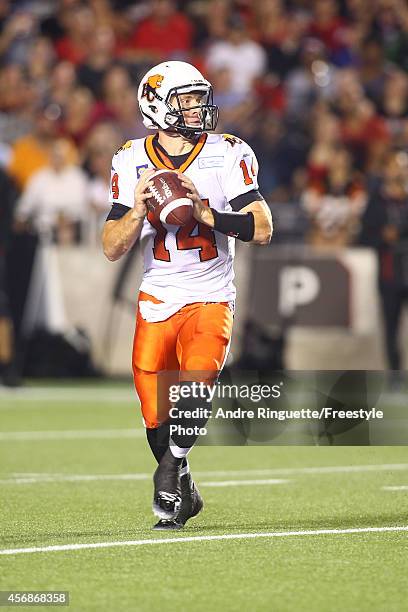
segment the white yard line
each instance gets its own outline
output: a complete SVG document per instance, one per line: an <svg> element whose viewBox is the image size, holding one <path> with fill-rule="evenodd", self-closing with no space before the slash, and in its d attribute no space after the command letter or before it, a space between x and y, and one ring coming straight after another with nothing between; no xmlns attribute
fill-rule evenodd
<svg viewBox="0 0 408 612"><path fill-rule="evenodd" d="M284 484L291 482L287 479L255 479L253 480L239 480L217 481L201 481L199 486L214 487L249 486L267 485L271 485Z"/></svg>
<svg viewBox="0 0 408 612"><path fill-rule="evenodd" d="M73 402L72 408L76 407L75 402L112 403L139 403L131 382L129 383L118 388L98 385L81 387L75 386L41 387L42 386L29 387L25 386L13 389L0 385L0 409L10 409L10 404L2 406L2 401L21 402ZM383 406L406 407L406 393L401 393L384 391L381 395L381 401L377 401L376 406L379 410ZM289 394L289 399L304 406L306 401L315 404L316 396L313 390L304 389L300 391L292 390Z"/></svg>
<svg viewBox="0 0 408 612"><path fill-rule="evenodd" d="M59 475L45 474L43 475L38 475L18 476L14 478L0 480L0 484L33 484L59 482L79 482L102 481L116 480L127 481L142 481L151 480L152 474L133 474L111 475ZM260 480L240 480L218 481L200 481L200 486L213 487L246 486L286 484L291 481L287 479L264 479Z"/></svg>
<svg viewBox="0 0 408 612"><path fill-rule="evenodd" d="M197 476L233 476L256 475L265 475L290 476L300 474L322 474L345 473L350 473L403 470L408 470L408 463L400 463L396 464L375 464L353 465L331 466L293 467L295 468L273 468L259 469L237 470L224 470L208 472L193 472Z"/></svg>
<svg viewBox="0 0 408 612"><path fill-rule="evenodd" d="M390 491L408 491L408 485L398 485L393 486L383 486L382 489Z"/></svg>
<svg viewBox="0 0 408 612"><path fill-rule="evenodd" d="M13 403L28 402L38 403L41 402L69 402L73 404L70 408L80 407L80 403L130 403L139 404L137 397L130 384L128 389L120 389L116 390L111 388L96 387L83 389L79 388L65 387L57 388L39 388L35 387L29 388L12 389L0 388L0 409L8 410L14 408ZM44 406L33 406L36 408L41 408ZM25 410L29 406L24 406Z"/></svg>
<svg viewBox="0 0 408 612"><path fill-rule="evenodd" d="M294 468L249 469L245 470L199 471L193 471L196 479L207 478L237 477L252 476L287 476L342 473L361 473L381 471L395 471L408 470L408 464L376 464L340 466L329 466ZM44 482L60 482L121 481L137 481L150 480L153 475L149 473L117 474L82 474L40 473L14 473L0 480L0 484L34 484ZM211 486L222 486L215 484ZM235 482L244 482L240 480Z"/></svg>
<svg viewBox="0 0 408 612"><path fill-rule="evenodd" d="M36 431L20 431L0 432L0 441L33 441L56 440L94 439L125 438L139 438L145 436L145 430L141 428L137 429L111 429L89 430L76 430Z"/></svg>
<svg viewBox="0 0 408 612"><path fill-rule="evenodd" d="M357 534L370 533L401 532L408 532L408 526L387 526L383 527L376 527L333 529L306 530L300 531L272 532L229 534L206 536L178 537L158 539L147 539L124 541L100 542L73 544L56 545L37 547L10 549L0 550L0 555L9 555L24 554L44 552L53 552L77 550L119 547L168 544L173 544L191 542L199 542L264 538L302 537L307 536L332 535Z"/></svg>
<svg viewBox="0 0 408 612"><path fill-rule="evenodd" d="M83 482L106 481L142 481L151 480L152 474L139 473L141 474L120 474L104 475L90 474L92 475L80 474L48 474L21 476L10 479L4 479L0 480L0 485L13 484L19 485L24 484L54 483L69 482Z"/></svg>

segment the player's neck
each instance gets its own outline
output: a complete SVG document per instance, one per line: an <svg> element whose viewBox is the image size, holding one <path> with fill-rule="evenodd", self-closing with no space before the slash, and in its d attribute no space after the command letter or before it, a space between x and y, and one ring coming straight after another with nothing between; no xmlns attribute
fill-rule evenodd
<svg viewBox="0 0 408 612"><path fill-rule="evenodd" d="M180 134L174 133L167 133L163 131L158 131L158 141L160 145L164 148L168 155L173 156L181 155L190 152L194 148L195 144L194 142L181 136Z"/></svg>

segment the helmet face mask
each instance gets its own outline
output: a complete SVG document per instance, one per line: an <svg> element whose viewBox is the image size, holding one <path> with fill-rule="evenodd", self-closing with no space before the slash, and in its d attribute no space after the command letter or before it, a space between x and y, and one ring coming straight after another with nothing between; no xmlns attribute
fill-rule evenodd
<svg viewBox="0 0 408 612"><path fill-rule="evenodd" d="M173 130L180 132L182 135L193 136L199 135L204 131L211 131L215 129L218 121L218 107L213 104L213 91L211 85L205 89L187 89L184 87L177 87L170 90L166 103L169 108L169 112L165 116L166 120ZM182 96L186 94L197 94L201 94L201 100L199 104L186 107L183 106ZM189 125L184 114L199 109L200 125Z"/></svg>
<svg viewBox="0 0 408 612"><path fill-rule="evenodd" d="M218 119L218 107L213 104L213 91L211 85L194 66L184 62L170 61L153 67L145 76L139 85L138 96L139 105L144 125L149 129L160 129L178 133L187 138L197 137L205 131L211 131L215 129ZM189 126L189 120L186 114L197 110L198 121L193 121ZM198 99L198 103L194 99L192 105L185 106L184 102L188 93Z"/></svg>

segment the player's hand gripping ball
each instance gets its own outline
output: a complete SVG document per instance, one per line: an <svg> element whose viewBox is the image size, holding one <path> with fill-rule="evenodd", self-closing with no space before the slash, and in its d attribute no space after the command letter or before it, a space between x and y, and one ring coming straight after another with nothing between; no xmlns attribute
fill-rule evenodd
<svg viewBox="0 0 408 612"><path fill-rule="evenodd" d="M154 184L148 187L153 196L146 200L147 209L155 216L155 218L163 223L182 226L187 224L191 219L193 215L193 202L187 195L188 189L183 186L178 176L175 172L168 170L158 170L148 179Z"/></svg>

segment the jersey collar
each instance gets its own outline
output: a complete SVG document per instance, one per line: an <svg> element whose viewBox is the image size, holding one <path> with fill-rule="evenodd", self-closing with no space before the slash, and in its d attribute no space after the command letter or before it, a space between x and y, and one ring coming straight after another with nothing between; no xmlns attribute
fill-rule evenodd
<svg viewBox="0 0 408 612"><path fill-rule="evenodd" d="M183 173L193 162L202 150L207 139L207 134L203 133L199 138L196 144L185 161L177 169L167 155L166 156L162 150L157 150L154 146L153 140L155 136L148 136L145 140L145 150L148 157L155 167L162 169L178 170Z"/></svg>

